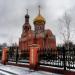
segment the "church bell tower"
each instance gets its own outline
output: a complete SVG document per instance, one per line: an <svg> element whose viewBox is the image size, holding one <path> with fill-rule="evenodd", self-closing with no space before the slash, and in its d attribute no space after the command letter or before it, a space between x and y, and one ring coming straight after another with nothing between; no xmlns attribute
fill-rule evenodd
<svg viewBox="0 0 75 75"><path fill-rule="evenodd" d="M28 9L27 10L27 14L25 16L25 22L23 26L23 32L27 32L31 30L31 25L30 27L29 20Z"/></svg>

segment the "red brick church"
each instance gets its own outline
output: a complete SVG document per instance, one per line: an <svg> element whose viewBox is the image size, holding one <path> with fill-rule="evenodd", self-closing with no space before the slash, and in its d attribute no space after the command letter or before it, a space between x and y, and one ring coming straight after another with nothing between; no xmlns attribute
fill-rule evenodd
<svg viewBox="0 0 75 75"><path fill-rule="evenodd" d="M29 48L29 45L36 44L38 44L42 50L44 48L56 49L56 39L51 30L49 29L46 30L45 27L46 22L45 18L41 15L40 11L40 7L39 6L39 11L37 15L33 21L34 27L34 32L31 28L31 24L30 26L29 19L30 17L28 13L28 9L27 12L27 14L25 16L25 23L23 24L23 28L21 36L19 40L19 48L21 55L23 51Z"/></svg>

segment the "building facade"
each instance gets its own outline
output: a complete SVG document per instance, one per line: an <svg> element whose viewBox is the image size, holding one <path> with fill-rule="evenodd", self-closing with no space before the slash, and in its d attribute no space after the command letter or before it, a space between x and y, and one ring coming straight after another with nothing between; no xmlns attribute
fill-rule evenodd
<svg viewBox="0 0 75 75"><path fill-rule="evenodd" d="M29 48L29 45L36 44L38 44L42 50L44 48L56 49L56 39L51 30L49 29L46 30L45 27L46 21L44 17L40 14L40 6L39 8L39 12L37 16L37 18L36 16L34 20L33 21L34 26L34 30L31 29L31 24L30 26L29 19L30 17L27 10L27 14L25 16L25 22L23 26L21 37L19 39L19 50L21 51L19 51L21 55L23 52L23 51Z"/></svg>

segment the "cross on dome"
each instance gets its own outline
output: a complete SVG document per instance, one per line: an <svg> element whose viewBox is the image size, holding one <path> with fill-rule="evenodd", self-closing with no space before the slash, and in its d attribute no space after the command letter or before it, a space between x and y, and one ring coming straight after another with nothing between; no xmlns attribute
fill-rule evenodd
<svg viewBox="0 0 75 75"><path fill-rule="evenodd" d="M29 18L28 11L28 9L26 9L26 13L25 18Z"/></svg>
<svg viewBox="0 0 75 75"><path fill-rule="evenodd" d="M26 9L27 13L28 15L28 9Z"/></svg>
<svg viewBox="0 0 75 75"><path fill-rule="evenodd" d="M40 16L40 4L38 7L39 14Z"/></svg>

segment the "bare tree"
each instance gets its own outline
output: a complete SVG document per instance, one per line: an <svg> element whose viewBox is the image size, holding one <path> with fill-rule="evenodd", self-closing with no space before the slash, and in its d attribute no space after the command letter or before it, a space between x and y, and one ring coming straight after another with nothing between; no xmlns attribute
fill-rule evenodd
<svg viewBox="0 0 75 75"><path fill-rule="evenodd" d="M60 29L62 35L64 39L63 38L64 42L65 49L68 49L69 50L70 46L69 47L71 33L70 30L72 18L71 17L66 11L64 15L60 20L59 18L60 27L61 31ZM63 52L64 56L63 55L64 63L64 69L66 69L65 65L66 67L66 64L65 56L66 56L65 50L63 50L64 54ZM71 55L69 51L68 50L67 55L68 56L70 56ZM68 61L68 65L70 66L70 61Z"/></svg>
<svg viewBox="0 0 75 75"><path fill-rule="evenodd" d="M70 32L71 20L72 22L71 16L67 13L65 12L64 16L60 19L59 18L60 28L61 29L60 32L62 35L64 39L63 40L66 45L67 43L67 48L69 48L70 36Z"/></svg>

